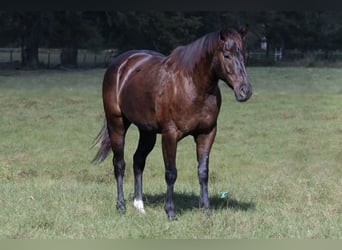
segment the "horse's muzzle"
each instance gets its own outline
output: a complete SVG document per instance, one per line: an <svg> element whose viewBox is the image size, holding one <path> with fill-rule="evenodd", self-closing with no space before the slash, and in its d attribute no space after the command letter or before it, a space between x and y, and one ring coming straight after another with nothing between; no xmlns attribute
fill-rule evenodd
<svg viewBox="0 0 342 250"><path fill-rule="evenodd" d="M250 83L246 83L248 84L243 84L239 87L240 88L234 89L234 93L237 101L242 102L244 102L248 100L252 95L252 87Z"/></svg>

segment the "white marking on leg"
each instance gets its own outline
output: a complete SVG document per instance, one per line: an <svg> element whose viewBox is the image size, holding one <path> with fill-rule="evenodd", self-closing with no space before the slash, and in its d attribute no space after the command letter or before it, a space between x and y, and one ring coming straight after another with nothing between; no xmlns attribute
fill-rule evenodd
<svg viewBox="0 0 342 250"><path fill-rule="evenodd" d="M143 201L141 200L134 199L134 207L136 207L140 213L141 212L143 214L145 214L145 211Z"/></svg>

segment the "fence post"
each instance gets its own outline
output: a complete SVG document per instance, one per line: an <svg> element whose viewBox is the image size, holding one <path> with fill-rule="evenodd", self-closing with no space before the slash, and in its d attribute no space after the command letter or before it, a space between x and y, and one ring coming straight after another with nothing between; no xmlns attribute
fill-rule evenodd
<svg viewBox="0 0 342 250"><path fill-rule="evenodd" d="M94 64L96 68L96 63L97 57L95 53L94 58Z"/></svg>
<svg viewBox="0 0 342 250"><path fill-rule="evenodd" d="M48 68L50 68L50 50L48 50Z"/></svg>
<svg viewBox="0 0 342 250"><path fill-rule="evenodd" d="M13 58L13 50L10 50L10 61L12 64Z"/></svg>
<svg viewBox="0 0 342 250"><path fill-rule="evenodd" d="M279 48L279 51L276 47L275 49L274 57L274 61L282 60L282 48Z"/></svg>

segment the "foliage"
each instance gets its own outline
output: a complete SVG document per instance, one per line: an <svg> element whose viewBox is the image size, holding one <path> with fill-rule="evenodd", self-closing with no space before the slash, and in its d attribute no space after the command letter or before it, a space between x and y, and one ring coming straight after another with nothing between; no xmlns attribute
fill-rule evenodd
<svg viewBox="0 0 342 250"><path fill-rule="evenodd" d="M241 11L192 12L162 11L43 11L14 11L10 12L0 11L0 46L19 46L27 48L28 52L33 51L33 53L27 53L28 62L38 60L37 47L48 47L71 48L75 50L81 48L95 50L113 48L120 52L131 49L151 49L167 54L177 46L188 43L209 32L218 30L223 16L227 25L238 28L247 22L250 27L250 32L247 38L248 49L259 49L261 38L266 37L268 44L268 51L276 47L280 47L284 49L297 49L303 52L314 50L341 50L342 38L342 13L335 11L257 11L253 12Z"/></svg>
<svg viewBox="0 0 342 250"><path fill-rule="evenodd" d="M155 11L143 12L138 12L131 11L127 12L116 12L106 13L111 23L109 33L111 35L114 45L122 51L136 48L157 50L163 53L168 53L175 47L182 44L188 43L194 40L198 37L198 30L202 27L201 17L190 14L179 12L159 12Z"/></svg>
<svg viewBox="0 0 342 250"><path fill-rule="evenodd" d="M81 48L85 48L93 50L100 49L103 45L103 38L98 29L99 24L93 18L93 16L86 15L86 13L79 11L59 11L53 13L53 21L51 25L51 30L49 36L49 47L58 47Z"/></svg>

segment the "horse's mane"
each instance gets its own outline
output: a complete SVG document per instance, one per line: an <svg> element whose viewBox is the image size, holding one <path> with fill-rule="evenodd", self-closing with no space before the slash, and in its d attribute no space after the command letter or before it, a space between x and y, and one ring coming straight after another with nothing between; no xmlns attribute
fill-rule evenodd
<svg viewBox="0 0 342 250"><path fill-rule="evenodd" d="M219 39L219 32L213 32L205 35L191 43L187 45L176 47L167 58L169 64L175 64L183 70L188 71L192 71L195 65L199 63L202 58L211 54L212 54L217 47L217 43Z"/></svg>

